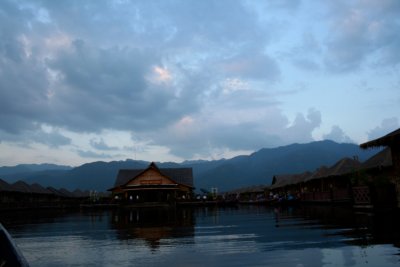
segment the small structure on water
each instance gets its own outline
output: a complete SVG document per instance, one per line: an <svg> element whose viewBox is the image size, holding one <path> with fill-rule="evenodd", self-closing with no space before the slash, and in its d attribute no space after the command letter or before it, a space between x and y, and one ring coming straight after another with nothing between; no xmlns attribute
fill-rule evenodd
<svg viewBox="0 0 400 267"><path fill-rule="evenodd" d="M191 199L194 190L193 181L193 175L192 168L158 168L156 164L153 162L145 169L125 169L119 170L114 186L114 187L108 190L112 192L112 197L115 202L127 205L139 206L166 205L174 204L178 201L185 201Z"/></svg>

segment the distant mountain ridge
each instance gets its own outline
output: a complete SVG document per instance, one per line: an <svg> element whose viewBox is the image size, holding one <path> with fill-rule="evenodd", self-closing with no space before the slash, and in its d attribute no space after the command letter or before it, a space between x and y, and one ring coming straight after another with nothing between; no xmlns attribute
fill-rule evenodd
<svg viewBox="0 0 400 267"><path fill-rule="evenodd" d="M185 167L193 167L195 188L199 189L203 188L208 190L212 187L217 187L220 192L242 187L263 184L270 184L273 175L298 173L306 171L313 171L323 165L330 166L345 157L356 157L362 162L376 154L379 150L361 150L356 144L340 144L327 140L301 144L294 144L273 148L264 148L249 155L238 156L231 159L223 159L211 161L200 160L196 161L185 161L181 163L168 162L156 164L162 168ZM129 160L122 161L102 162L92 162L73 168L66 166L60 166L52 164L30 165L19 165L14 167L15 173L10 172L12 167L0 167L0 178L10 183L20 180L30 183L38 183L44 186L52 186L58 188L105 191L113 186L119 169L131 169L146 168L150 162ZM46 165L52 169L45 169Z"/></svg>
<svg viewBox="0 0 400 267"><path fill-rule="evenodd" d="M53 164L44 163L42 164L21 164L14 166L6 166L0 167L0 176L3 175L9 174L24 173L41 171L56 170L69 170L73 168L70 166L59 165Z"/></svg>

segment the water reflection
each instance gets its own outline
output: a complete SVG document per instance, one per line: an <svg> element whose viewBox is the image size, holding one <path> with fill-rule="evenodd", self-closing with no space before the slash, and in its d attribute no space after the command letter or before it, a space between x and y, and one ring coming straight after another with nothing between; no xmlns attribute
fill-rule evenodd
<svg viewBox="0 0 400 267"><path fill-rule="evenodd" d="M134 265L154 266L325 266L399 266L400 261L400 221L398 212L382 213L361 213L345 207L319 206L307 206L272 208L257 206L243 206L232 208L205 207L178 209L150 209L103 211L84 211L72 213L58 213L48 214L26 213L25 216L7 217L7 225L31 266L61 266L65 265L84 266L130 266ZM4 222L4 217L1 213L0 218Z"/></svg>
<svg viewBox="0 0 400 267"><path fill-rule="evenodd" d="M398 211L388 212L355 211L348 207L332 206L301 206L294 208L280 209L280 215L282 219L281 224L285 226L285 221L293 221L293 218L301 218L308 224L314 225L321 229L334 230L334 232L330 235L343 237L345 243L353 245L364 246L379 244L392 244L396 247L400 248L400 214Z"/></svg>
<svg viewBox="0 0 400 267"><path fill-rule="evenodd" d="M194 237L194 228L195 224L194 209L157 208L151 208L149 209L115 210L112 214L112 222L111 227L116 230L117 238L121 240L130 239L144 239L152 250L159 248L161 239L169 239L187 237Z"/></svg>

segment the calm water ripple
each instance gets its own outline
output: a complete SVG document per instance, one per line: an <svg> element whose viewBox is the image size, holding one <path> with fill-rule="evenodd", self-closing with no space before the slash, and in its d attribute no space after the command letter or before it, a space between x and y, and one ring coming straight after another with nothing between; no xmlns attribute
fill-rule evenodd
<svg viewBox="0 0 400 267"><path fill-rule="evenodd" d="M293 266L297 267L314 266L400 266L400 222L398 213L371 214L365 213L354 213L351 209L339 207L325 207L312 206L278 209L250 206L242 206L237 208L155 209L145 210L92 212L16 214L0 215L1 222L5 225L32 266L218 266Z"/></svg>

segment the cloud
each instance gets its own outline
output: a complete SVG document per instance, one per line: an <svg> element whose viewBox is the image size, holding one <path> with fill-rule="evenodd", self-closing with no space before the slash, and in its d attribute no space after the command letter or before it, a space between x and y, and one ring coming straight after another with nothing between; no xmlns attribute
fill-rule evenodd
<svg viewBox="0 0 400 267"><path fill-rule="evenodd" d="M52 148L58 148L62 146L70 145L72 142L72 140L61 133L60 130L45 130L41 127L36 127L33 129L21 131L18 135L4 131L0 131L0 141L6 142L10 142L18 144L22 146L28 146L32 143L37 143L46 145Z"/></svg>
<svg viewBox="0 0 400 267"><path fill-rule="evenodd" d="M301 37L300 43L291 50L287 57L292 61L294 65L300 69L304 70L315 71L321 69L319 59L322 53L322 46L319 41L312 32L304 32Z"/></svg>
<svg viewBox="0 0 400 267"><path fill-rule="evenodd" d="M306 118L302 113L298 113L293 123L288 127L283 135L288 142L308 142L313 141L312 133L314 129L320 126L321 122L321 112L315 109L311 108L308 111Z"/></svg>
<svg viewBox="0 0 400 267"><path fill-rule="evenodd" d="M227 77L228 76L238 77L246 79L261 79L271 81L277 81L280 76L280 71L278 66L275 60L262 53L253 52L253 53L247 52L227 60L223 64L223 69L226 73Z"/></svg>
<svg viewBox="0 0 400 267"><path fill-rule="evenodd" d="M78 132L96 132L107 129L145 131L165 127L185 114L196 112L211 82L229 76L275 80L280 73L273 59L263 54L243 52L247 45L262 47L268 35L258 24L252 10L238 2L183 2L178 4L173 1L166 1L156 6L145 1L115 3L111 1L99 1L96 5L89 3L83 6L80 1L71 1L68 5L51 1L42 1L25 5L9 2L2 2L1 9L11 9L10 15L0 18L8 34L2 39L0 47L9 48L2 51L4 71L0 72L1 99L2 129L13 133L33 127L31 123L52 125ZM244 66L230 71L214 69L208 72L209 67L233 52L237 55L229 63ZM228 11L232 16L221 16ZM239 23L235 17L243 17ZM193 18L202 14L199 20ZM239 41L243 46L237 47Z"/></svg>
<svg viewBox="0 0 400 267"><path fill-rule="evenodd" d="M102 153L97 153L92 151L86 150L77 150L77 154L82 157L85 158L102 159L110 159L114 157L116 156L114 155Z"/></svg>
<svg viewBox="0 0 400 267"><path fill-rule="evenodd" d="M90 145L94 148L98 150L103 150L107 151L118 150L118 147L114 146L110 146L105 143L103 139L101 139L98 141L94 140L96 139L91 139L93 140L90 140Z"/></svg>
<svg viewBox="0 0 400 267"><path fill-rule="evenodd" d="M296 1L174 1L113 1L101 0L93 2L71 1L0 1L0 141L27 146L37 144L74 151L81 157L109 158L114 151L124 151L124 146L141 145L143 154L174 155L191 159L194 155L218 155L252 150L295 142L308 142L313 140L313 131L322 124L321 114L327 111L325 98L314 99L305 95L319 97L323 79L360 69L373 66L395 66L400 60L397 16L399 9L397 2L387 0L377 5L374 1L315 3ZM347 141L347 137L338 126L325 136ZM133 139L114 142L120 131ZM294 90L297 85L307 83L307 90ZM328 94L333 87L329 84L325 84ZM378 84L367 78L368 84ZM317 107L304 112L305 107ZM297 114L294 119L286 114Z"/></svg>
<svg viewBox="0 0 400 267"><path fill-rule="evenodd" d="M323 138L327 140L331 140L340 143L354 143L354 141L350 139L350 137L345 134L345 133L339 126L335 125L333 127L332 125L331 131L327 134L323 135Z"/></svg>
<svg viewBox="0 0 400 267"><path fill-rule="evenodd" d="M331 15L330 33L326 43L326 51L325 62L328 69L339 72L352 71L359 69L363 63L368 62L381 65L396 65L400 62L399 49L400 38L398 32L400 25L398 18L400 7L399 1L393 0L380 1L357 1L353 2L343 1L335 1L332 9Z"/></svg>
<svg viewBox="0 0 400 267"><path fill-rule="evenodd" d="M397 117L393 117L391 118L387 118L383 120L382 119L381 125L374 128L367 132L368 138L368 140L372 140L383 136L395 130L400 127L399 121Z"/></svg>
<svg viewBox="0 0 400 267"><path fill-rule="evenodd" d="M218 110L218 114L211 115L207 113L195 116L186 116L161 133L153 133L151 136L157 143L171 148L170 153L183 158L191 158L195 154L211 157L218 152L225 151L252 151L257 150L263 147L274 147L280 145L284 145L294 142L308 142L313 140L312 133L320 124L321 120L321 116L320 112L314 109L309 110L307 116L299 113L294 121L290 123L288 118L282 114L280 110L272 104L271 106L262 108L258 107L252 108L233 110L235 109Z"/></svg>

